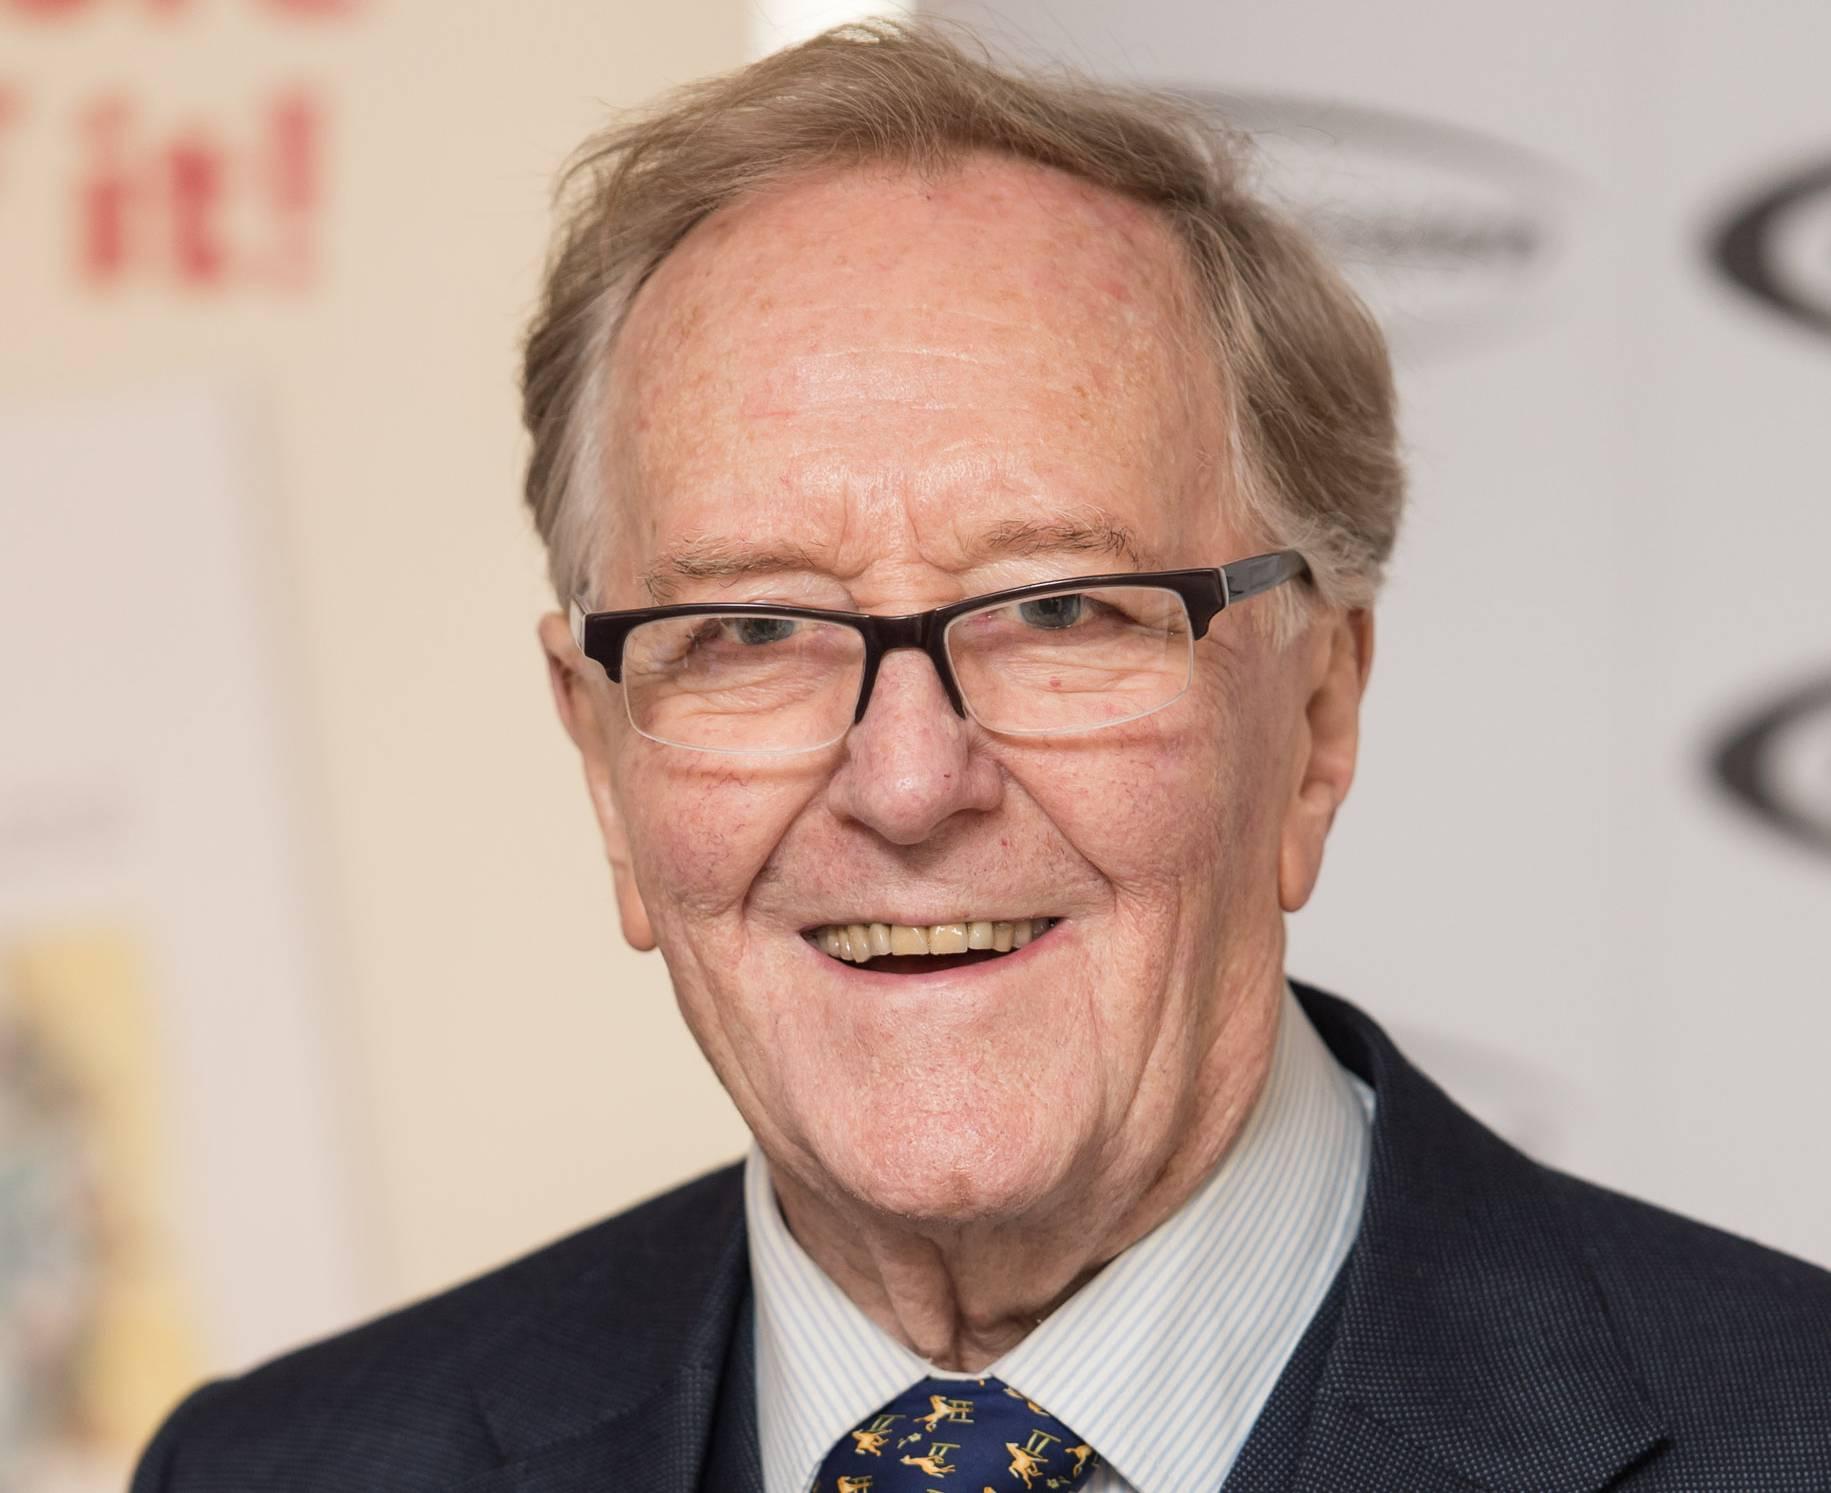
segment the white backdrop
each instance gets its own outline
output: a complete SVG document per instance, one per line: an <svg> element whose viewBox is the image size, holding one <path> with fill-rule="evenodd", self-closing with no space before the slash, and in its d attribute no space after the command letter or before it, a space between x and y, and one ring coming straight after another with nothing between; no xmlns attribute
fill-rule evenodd
<svg viewBox="0 0 1831 1493"><path fill-rule="evenodd" d="M1076 0L924 7L971 23L997 44L1133 82L1191 87L1224 98L1261 143L1264 180L1327 235L1395 337L1414 486L1407 526L1382 611L1362 766L1315 903L1294 921L1291 969L1365 1005L1462 1100L1546 1160L1828 1264L1831 1260L1831 1142L1822 1087L1831 1031L1831 519L1824 460L1831 401L1831 8L1821 3L1549 0L1536 6L1409 0L1364 7L1331 0L1144 0L1121 7ZM1738 794L1712 768L1718 748L1740 736Z"/></svg>

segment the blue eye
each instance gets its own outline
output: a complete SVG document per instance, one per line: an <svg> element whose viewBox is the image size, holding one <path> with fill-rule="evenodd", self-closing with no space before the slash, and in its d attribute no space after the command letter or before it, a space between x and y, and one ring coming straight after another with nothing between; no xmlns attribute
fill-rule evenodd
<svg viewBox="0 0 1831 1493"><path fill-rule="evenodd" d="M1070 627L1081 619L1086 599L1081 593L1071 593L1019 603L1019 615L1025 623L1037 628L1058 630Z"/></svg>
<svg viewBox="0 0 1831 1493"><path fill-rule="evenodd" d="M726 620L729 632L741 645L756 646L783 641L793 635L798 625L794 619L771 617L739 617Z"/></svg>

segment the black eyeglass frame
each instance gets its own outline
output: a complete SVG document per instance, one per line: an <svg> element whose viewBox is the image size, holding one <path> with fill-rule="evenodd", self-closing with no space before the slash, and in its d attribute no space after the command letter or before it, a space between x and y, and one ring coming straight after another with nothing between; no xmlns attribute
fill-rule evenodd
<svg viewBox="0 0 1831 1493"><path fill-rule="evenodd" d="M768 603L690 603L587 613L575 597L569 609L573 636L582 653L603 667L610 681L621 684L623 651L627 638L636 628L650 622L694 614L771 617L825 622L852 627L863 636L865 655L853 723L864 720L883 656L899 649L916 648L927 654L957 716L969 717L945 644L947 629L955 619L981 609L1066 592L1109 587L1147 587L1174 591L1182 600L1190 621L1192 639L1204 638L1213 618L1231 606L1310 572L1301 553L1287 549L1242 559L1219 567L1072 576L986 593L913 614L881 615Z"/></svg>

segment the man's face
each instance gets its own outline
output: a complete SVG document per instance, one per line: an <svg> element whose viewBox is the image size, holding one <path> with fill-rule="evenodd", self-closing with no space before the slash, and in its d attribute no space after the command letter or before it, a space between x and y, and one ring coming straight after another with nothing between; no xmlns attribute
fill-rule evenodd
<svg viewBox="0 0 1831 1493"><path fill-rule="evenodd" d="M659 943L691 1029L771 1158L803 1187L933 1223L1043 1214L1096 1186L1135 1193L1166 1168L1209 1106L1249 1102L1236 1078L1267 1042L1282 969L1280 890L1297 823L1300 902L1322 838L1303 812L1309 701L1326 666L1307 642L1277 655L1247 612L1225 614L1199 644L1192 689L1156 715L1073 738L1001 738L954 714L926 657L910 650L887 655L866 717L835 747L789 757L717 756L640 737L595 664L566 687L633 941ZM612 358L608 480L616 505L598 605L623 608L665 601L772 601L884 613L906 613L1001 587L1101 571L1215 565L1256 551L1233 521L1222 404L1185 267L1167 231L1145 211L1046 169L985 158L937 179L851 171L805 180L707 219L661 264L634 303ZM1056 919L1028 947L982 962L884 974L834 959L807 936L822 925L935 923Z"/></svg>

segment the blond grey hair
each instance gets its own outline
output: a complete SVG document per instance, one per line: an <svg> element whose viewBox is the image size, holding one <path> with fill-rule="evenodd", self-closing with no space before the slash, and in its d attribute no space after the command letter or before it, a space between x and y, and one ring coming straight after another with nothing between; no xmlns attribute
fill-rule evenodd
<svg viewBox="0 0 1831 1493"><path fill-rule="evenodd" d="M559 602L594 594L608 528L604 434L610 349L632 299L657 264L705 217L758 191L825 168L854 165L940 171L973 153L994 152L1062 171L1156 211L1185 250L1208 325L1229 420L1229 471L1245 525L1267 544L1300 550L1310 562L1314 597L1330 607L1370 606L1396 536L1404 491L1388 352L1373 318L1303 232L1247 190L1245 142L1195 103L1162 94L999 66L931 23L877 22L841 26L738 70L689 85L586 140L561 177L560 223L525 346L522 417L533 441L524 487ZM1298 587L1278 588L1273 631L1287 637L1306 604Z"/></svg>

